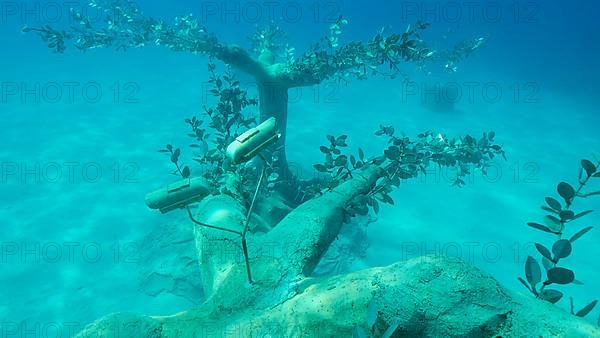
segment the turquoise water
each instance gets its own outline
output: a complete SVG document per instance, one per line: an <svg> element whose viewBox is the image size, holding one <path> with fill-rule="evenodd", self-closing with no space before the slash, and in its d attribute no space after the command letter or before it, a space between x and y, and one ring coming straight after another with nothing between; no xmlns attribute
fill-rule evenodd
<svg viewBox="0 0 600 338"><path fill-rule="evenodd" d="M188 246L170 246L169 229L190 226L183 213L160 215L144 206L145 193L174 181L171 165L157 150L167 143L187 145L185 118L202 113L204 83L208 78L206 56L172 52L156 46L122 52L98 49L82 53L71 47L63 54L53 54L34 34L21 34L22 25L39 26L51 19L49 12L21 17L23 3L2 2L2 66L2 176L0 200L2 254L0 286L0 317L6 323L21 323L80 327L106 314L119 311L166 315L187 309L203 299L195 275L187 276L176 265L191 259ZM482 2L504 12L497 22L476 9L473 20L468 20L466 6L460 21L452 20L450 7L424 19L433 25L423 38L444 45L442 38L451 28L450 40L484 35L490 37L485 47L458 65L457 73L447 74L442 67L429 67L430 76L408 64L401 66L413 82L427 86L438 83L445 89L458 84L464 95L453 107L431 107L431 99L421 100L422 91L412 94L402 81L374 77L364 81L352 80L346 85L302 88L289 106L287 150L289 160L301 167L306 178L314 174L309 167L323 159L318 147L326 143L326 134L346 134L351 148L362 147L368 155L380 153L386 143L372 134L383 123L412 136L429 129L452 136L496 131L496 139L506 150L508 160L494 162L498 175L476 173L464 188L455 188L438 172L405 182L393 194L395 206L383 206L375 222L368 225L366 254L355 259L349 270L385 265L427 253L455 255L489 272L509 289L527 292L516 279L523 276L526 255L538 256L530 242L552 243L552 238L525 226L528 221L540 222L545 213L539 208L546 196L556 196L556 184L561 181L576 183L580 160L600 150L598 103L598 6L582 0L568 3ZM383 25L399 32L425 14L408 12L423 2L390 5L386 2L338 1L294 5L304 9L297 22L274 10L298 53L325 34L329 25L326 18L338 12L349 20L340 41L367 40ZM246 12L237 19L207 12L209 3L173 2L139 2L144 13L166 19L192 11L222 41L246 45L255 25ZM584 284L561 288L579 308L598 297L600 263L595 256L600 234L596 228L575 243L573 255L563 261ZM600 213L593 213L572 224L577 229L600 223ZM598 209L600 199L592 197L576 202L576 210ZM473 100L466 99L469 84L474 84ZM503 95L493 100L493 89L500 89ZM589 316L594 323L599 314L596 308ZM268 15L264 11L260 24L268 24ZM242 83L252 80L238 71ZM590 186L600 190L599 180ZM569 307L566 298L558 306ZM428 2L431 8L444 3Z"/></svg>

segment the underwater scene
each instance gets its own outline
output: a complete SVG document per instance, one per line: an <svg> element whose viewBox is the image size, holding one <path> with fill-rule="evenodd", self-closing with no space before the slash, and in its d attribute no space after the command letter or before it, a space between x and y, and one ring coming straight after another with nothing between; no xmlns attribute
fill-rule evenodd
<svg viewBox="0 0 600 338"><path fill-rule="evenodd" d="M0 201L0 337L600 337L600 262L597 249L600 242L599 23L600 5L590 1L369 1L334 0L272 1L108 0L62 1L2 0L0 7L1 113L2 131Z"/></svg>

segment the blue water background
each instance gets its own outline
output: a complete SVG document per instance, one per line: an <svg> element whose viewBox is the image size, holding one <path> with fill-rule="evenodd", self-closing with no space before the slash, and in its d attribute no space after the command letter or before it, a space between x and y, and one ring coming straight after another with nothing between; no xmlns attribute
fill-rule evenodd
<svg viewBox="0 0 600 338"><path fill-rule="evenodd" d="M556 196L555 185L563 179L575 184L580 160L600 150L598 100L599 5L590 1L540 2L525 9L527 2L518 3L522 16L515 20L512 1L495 3L504 11L499 22L492 22L476 9L473 22L464 18L457 24L442 15L423 18L433 24L424 37L443 45L441 38L449 29L457 30L448 40L486 35L490 38L486 47L459 65L458 73L449 75L440 68L431 68L429 77L409 64L402 66L414 82L430 85L437 82L496 84L504 93L496 103L476 90L474 103L462 98L451 113L430 111L418 96L408 95L402 81L377 78L341 85L329 101L326 88L303 88L299 99L290 102L287 147L290 160L304 166L308 177L310 164L322 161L317 147L326 142L325 134L349 134L350 149L361 146L369 156L381 152L386 143L372 134L380 124L389 124L411 136L430 129L452 136L494 130L507 152L508 162L496 161L501 175L492 181L476 173L472 182L459 190L436 174L404 183L393 195L396 205L382 207L378 221L369 226L370 249L356 268L385 265L424 253L447 253L473 262L510 289L526 291L515 278L524 275L524 258L530 254L539 257L529 243L539 241L551 246L552 238L525 226L527 221L541 221L543 196ZM63 256L57 263L3 253L0 284L0 318L6 321L86 323L108 313L118 311L168 315L192 306L179 297L151 297L138 291L138 263L127 262L125 244L139 243L150 230L186 219L179 215L161 216L145 207L144 194L173 180L169 161L155 151L169 142L184 147L188 142L183 118L201 114L207 59L203 56L174 53L158 46L124 52L94 50L82 53L70 47L65 54L53 54L33 34L20 34L21 25L37 23L10 15L3 17L0 34L2 83L98 83L104 91L99 103L87 103L78 90L72 103L64 97L56 103L9 95L0 105L2 132L0 158L4 166L13 163L28 165L71 162L96 164L104 170L98 183L87 182L76 169L73 183L67 179L66 166L58 182L36 181L34 176L8 176L0 185L0 237L4 249L12 243L51 248L48 243L59 243L67 256L64 242L97 243L104 251L99 262L87 262L77 248L72 262ZM367 40L383 25L398 32L421 17L405 13L406 5L390 1L336 1L339 11L351 22L343 30L342 41ZM579 307L598 297L600 263L596 260L600 233L596 228L576 243L573 255L564 261L586 285L564 287ZM325 34L329 25L322 16L316 20L307 3L298 3L304 13L298 22L281 23L298 53ZM256 23L207 15L205 25L222 40L246 46ZM146 1L139 4L147 14L167 19L191 12L201 19L205 8L199 1ZM132 82L139 88L134 97L137 103L125 103L123 91L115 102L110 86L116 82L120 88ZM577 229L600 224L600 213L595 213L572 225ZM599 209L598 198L577 202L576 210ZM523 22L527 13L534 22ZM114 163L121 169L115 178ZM263 12L263 26L269 17ZM241 80L252 80L240 73ZM598 317L597 308L590 317Z"/></svg>

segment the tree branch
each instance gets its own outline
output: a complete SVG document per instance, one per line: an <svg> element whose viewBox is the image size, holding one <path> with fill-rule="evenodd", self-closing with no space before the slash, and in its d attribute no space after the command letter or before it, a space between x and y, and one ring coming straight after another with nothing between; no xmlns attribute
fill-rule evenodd
<svg viewBox="0 0 600 338"><path fill-rule="evenodd" d="M310 276L316 266L331 244L337 237L344 222L345 207L358 196L367 194L375 185L377 179L384 175L384 171L378 166L373 165L355 173L354 178L343 183L331 191L310 200L296 208L271 231L265 235L263 241L267 242L282 241L287 245L287 260L284 274L294 278L299 275Z"/></svg>
<svg viewBox="0 0 600 338"><path fill-rule="evenodd" d="M351 42L341 48L323 48L320 44L306 52L302 58L283 69L279 75L282 82L288 83L290 87L299 87L315 85L332 78L353 76L359 79L365 79L370 75L381 75L394 78L400 73L400 65L405 62L412 62L422 67L428 62L440 61L445 63L446 70L450 72L456 71L455 63L469 56L476 50L483 46L486 39L481 37L460 42L451 50L435 50L429 47L421 38L421 32L428 28L429 24L417 21L416 25L409 26L405 32L400 34L396 33L386 35L382 29L366 43L360 42Z"/></svg>
<svg viewBox="0 0 600 338"><path fill-rule="evenodd" d="M212 55L222 61L235 67L236 68L253 76L260 80L268 78L269 76L268 68L261 62L251 57L247 51L237 45L226 45L222 46L218 46L213 52Z"/></svg>
<svg viewBox="0 0 600 338"><path fill-rule="evenodd" d="M78 49L83 51L96 48L113 48L117 50L126 50L130 48L139 48L149 45L164 46L174 51L181 51L207 55L218 59L254 76L261 78L267 76L267 69L265 65L251 57L249 53L239 46L219 43L217 38L198 23L191 15L175 18L173 24L169 25L160 20L145 16L137 7L126 1L114 1L108 2L96 1L101 12L104 16L104 20L93 19L104 23L96 28L84 13L73 11L72 20L76 20L79 25L74 25L64 29L56 29L48 25L40 27L24 27L22 32L32 32L38 34L47 45L57 53L64 52L69 42Z"/></svg>

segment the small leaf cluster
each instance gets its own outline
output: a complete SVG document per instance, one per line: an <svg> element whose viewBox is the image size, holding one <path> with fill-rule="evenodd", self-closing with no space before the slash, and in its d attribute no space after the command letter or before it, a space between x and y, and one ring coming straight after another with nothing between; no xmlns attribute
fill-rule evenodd
<svg viewBox="0 0 600 338"><path fill-rule="evenodd" d="M481 48L485 46L488 38L486 37L477 37L475 38L469 39L461 41L459 44L455 45L453 49L445 51L438 53L439 58L445 61L444 69L448 73L453 73L457 72L458 68L457 63L467 58Z"/></svg>
<svg viewBox="0 0 600 338"><path fill-rule="evenodd" d="M448 57L452 62L458 62L463 59L467 58L476 51L481 48L485 46L487 39L486 37L478 37L469 39L462 41L456 45Z"/></svg>
<svg viewBox="0 0 600 338"><path fill-rule="evenodd" d="M52 49L54 53L63 53L66 49L65 40L72 38L72 34L64 30L57 30L48 25L37 28L33 28L25 26L20 30L24 33L32 32L36 32L41 38L44 43L46 43L48 48Z"/></svg>
<svg viewBox="0 0 600 338"><path fill-rule="evenodd" d="M284 44L283 41L288 37L282 28L273 22L271 22L268 26L262 27L258 27L254 35L250 38L252 50L255 54L259 55L265 52L271 53L275 55L279 54L284 48Z"/></svg>
<svg viewBox="0 0 600 338"><path fill-rule="evenodd" d="M329 48L331 49L335 49L339 47L339 36L341 35L343 26L348 24L348 20L345 19L341 16L339 16L335 23L331 24L329 28L329 34L326 39L326 43Z"/></svg>
<svg viewBox="0 0 600 338"><path fill-rule="evenodd" d="M343 154L341 150L348 146L347 142L348 136L344 135L337 136L327 135L326 138L330 144L320 146L320 151L324 154L325 158L324 162L312 165L318 172L330 175L324 180L310 186L303 192L305 195L314 196L322 193L323 188L329 191L348 179L352 178L352 172L361 168L370 161L365 158L365 154L362 148L358 148L358 152L356 156ZM350 222L351 218L359 215L363 216L368 214L370 206L377 214L379 211L379 205L376 199L380 199L384 202L392 202L387 193L386 189L376 190L367 195L360 195L354 198L345 208L345 222Z"/></svg>
<svg viewBox="0 0 600 338"><path fill-rule="evenodd" d="M568 238L563 238L567 228L572 228L571 224L594 211L590 210L575 212L572 207L574 201L578 198L583 198L600 194L600 191L587 192L582 191L592 178L600 178L600 173L598 169L599 161L595 164L585 158L581 163L577 188L566 182L557 183L556 190L560 198L545 197L545 204L541 208L548 213L542 223L528 221L527 225L542 232L553 234L556 238L550 249L541 243L535 243L535 247L542 256L541 260L546 276L542 282L542 270L537 260L533 256L528 256L525 265L525 280L519 276L518 280L536 297L555 304L564 296L560 290L546 288L551 285L583 284L576 279L574 271L558 265L561 261L572 254L574 242L591 230L592 226L585 227L575 232ZM574 314L581 317L587 315L598 302L594 301Z"/></svg>
<svg viewBox="0 0 600 338"><path fill-rule="evenodd" d="M206 129L200 128L204 121L199 119L195 116L190 117L192 118L187 118L183 121L191 127L191 133L188 133L188 136L195 139L197 141L205 144L210 135L206 131ZM195 143L190 145L191 148L202 148L201 144Z"/></svg>
<svg viewBox="0 0 600 338"><path fill-rule="evenodd" d="M370 40L368 44L369 50L366 55L372 60L368 68L374 75L379 74L388 75L393 78L400 70L399 66L402 61L411 62L421 62L434 55L434 52L426 46L421 37L421 31L426 29L431 25L418 20L415 25L409 25L404 33L400 34L396 33L386 36L383 29ZM377 66L378 63L388 65L389 69L389 74L382 73Z"/></svg>
<svg viewBox="0 0 600 338"><path fill-rule="evenodd" d="M365 195L358 195L345 207L344 220L346 223L350 223L352 217L368 215L370 207L376 215L380 210L380 206L379 202L387 203L393 205L394 203L393 199L389 195L393 189L389 186L380 185L378 181L378 187Z"/></svg>
<svg viewBox="0 0 600 338"><path fill-rule="evenodd" d="M320 151L325 155L325 159L323 163L314 164L314 167L318 172L331 174L331 181L332 183L331 188L335 187L340 182L351 176L351 172L348 166L348 156L341 153L343 148L347 147L347 135L341 135L337 137L331 135L327 135L328 145L324 145L320 146Z"/></svg>
<svg viewBox="0 0 600 338"><path fill-rule="evenodd" d="M191 172L189 167L184 165L179 162L180 158L181 152L180 148L174 148L171 144L167 144L164 149L157 150L159 151L157 152L166 153L170 156L170 161L176 166L176 170L170 174L179 175L183 178L187 178L190 177Z"/></svg>

